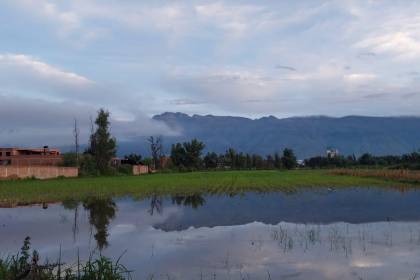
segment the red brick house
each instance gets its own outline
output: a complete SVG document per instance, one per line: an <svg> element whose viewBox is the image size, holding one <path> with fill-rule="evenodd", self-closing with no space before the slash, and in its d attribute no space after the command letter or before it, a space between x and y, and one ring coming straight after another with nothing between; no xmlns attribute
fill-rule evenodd
<svg viewBox="0 0 420 280"><path fill-rule="evenodd" d="M51 149L46 146L43 148L38 148L34 149L30 148L0 148L0 166L55 166L60 165L63 161L62 155L58 149Z"/></svg>

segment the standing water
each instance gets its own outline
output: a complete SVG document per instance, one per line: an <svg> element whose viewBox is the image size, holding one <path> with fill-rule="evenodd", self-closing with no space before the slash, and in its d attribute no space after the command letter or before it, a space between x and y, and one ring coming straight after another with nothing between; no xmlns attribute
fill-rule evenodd
<svg viewBox="0 0 420 280"><path fill-rule="evenodd" d="M131 198L105 199L88 199L84 201L68 201L56 204L0 209L0 257L18 252L25 237L30 235L33 248L37 249L41 256L54 260L58 258L61 246L62 259L66 262L74 262L78 254L85 260L94 251L115 259L122 255L122 263L133 272L133 279L408 279L414 279L420 272L420 192L413 190L403 192L373 188L333 189L313 189L290 193L249 193L230 195L200 195L164 197L155 196L138 201Z"/></svg>

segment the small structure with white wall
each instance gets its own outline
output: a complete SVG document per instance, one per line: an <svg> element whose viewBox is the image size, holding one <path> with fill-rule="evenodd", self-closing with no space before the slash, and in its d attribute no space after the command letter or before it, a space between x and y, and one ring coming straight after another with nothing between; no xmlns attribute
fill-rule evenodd
<svg viewBox="0 0 420 280"><path fill-rule="evenodd" d="M337 149L330 148L326 150L327 159L328 158L334 158L338 156L339 154L339 153L338 149Z"/></svg>

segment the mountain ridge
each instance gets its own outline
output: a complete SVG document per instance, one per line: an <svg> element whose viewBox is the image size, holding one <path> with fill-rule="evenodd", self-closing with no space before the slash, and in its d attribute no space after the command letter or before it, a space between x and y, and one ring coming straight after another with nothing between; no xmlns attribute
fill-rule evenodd
<svg viewBox="0 0 420 280"><path fill-rule="evenodd" d="M239 151L264 155L278 152L287 147L293 148L300 159L318 155L323 155L328 147L335 147L343 154L354 154L359 155L366 152L378 155L393 154L402 154L420 149L420 116L395 116L385 117L352 115L341 117L319 116L311 116L280 118L269 116L253 119L244 117L228 116L200 115L196 114L190 115L179 112L166 112L153 116L153 120L162 121L170 127L181 131L182 136L172 137L165 137L165 143L168 145L178 141L186 141L192 138L197 138L205 143L208 151L214 151L220 153L231 147Z"/></svg>

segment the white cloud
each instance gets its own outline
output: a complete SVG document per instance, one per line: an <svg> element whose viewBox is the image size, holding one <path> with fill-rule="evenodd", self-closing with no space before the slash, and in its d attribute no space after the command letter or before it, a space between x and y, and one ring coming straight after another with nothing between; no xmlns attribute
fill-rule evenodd
<svg viewBox="0 0 420 280"><path fill-rule="evenodd" d="M238 36L245 35L251 27L254 28L258 26L256 22L267 14L263 7L254 5L228 5L222 2L214 2L195 6L195 10L200 20L206 21L215 26L217 26L233 36Z"/></svg>
<svg viewBox="0 0 420 280"><path fill-rule="evenodd" d="M353 74L348 74L344 76L344 79L350 82L358 83L362 82L360 83L371 81L377 78L377 75L370 73L351 73Z"/></svg>
<svg viewBox="0 0 420 280"><path fill-rule="evenodd" d="M142 107L150 114L178 110L200 113L252 115L271 114L280 116L318 114L365 114L382 114L404 112L415 114L414 102L404 103L404 95L417 100L418 77L401 74L419 71L420 55L420 29L418 7L415 2L399 3L392 1L300 1L296 2L272 1L151 1L76 0L72 1L28 0L9 1L4 11L12 11L12 17L25 19L25 28L11 18L11 32L0 34L7 37L6 46L0 53L15 52L34 55L2 55L0 62L0 88L3 92L35 98L52 98L57 102L65 101L108 107L120 118L135 119L137 110ZM374 106L372 102L366 102L366 97L376 97L381 106ZM49 62L34 57L46 58L45 52L49 52ZM55 62L71 61L71 65L60 65ZM32 44L34 35L41 40ZM14 67L6 66L5 59ZM82 41L82 49L76 42ZM31 37L32 30L37 32Z"/></svg>
<svg viewBox="0 0 420 280"><path fill-rule="evenodd" d="M100 2L92 0L85 0L65 1L55 2L47 0L17 0L15 4L29 15L35 17L39 20L49 23L52 28L56 30L59 37L78 47L85 47L85 45L96 39L106 37L114 30L122 26L129 31L137 30L144 31L150 29L154 29L162 31L168 31L171 36L175 33L182 33L184 29L189 28L189 23L191 22L189 12L184 5L173 3L165 5L154 5L150 3L140 2L113 3L112 1L106 1ZM96 20L105 23L99 25L93 24Z"/></svg>
<svg viewBox="0 0 420 280"><path fill-rule="evenodd" d="M53 23L54 28L57 28L58 34L59 36L64 38L70 36L74 32L79 31L82 26L82 20L78 14L70 10L66 11L63 11L58 4L58 2L54 2L46 0L19 0L14 2L22 9L40 19L48 22Z"/></svg>
<svg viewBox="0 0 420 280"><path fill-rule="evenodd" d="M93 84L93 82L87 78L72 72L67 72L58 68L53 66L27 55L21 54L0 54L0 71L4 71L3 75L8 72L13 71L20 72L17 74L27 75L31 75L41 79L49 80L65 84L76 86L88 86Z"/></svg>
<svg viewBox="0 0 420 280"><path fill-rule="evenodd" d="M408 32L397 32L389 34L381 35L370 38L365 39L355 45L356 47L368 49L374 53L383 54L389 54L394 55L398 58L406 59L419 58L420 56L420 34L415 35Z"/></svg>

